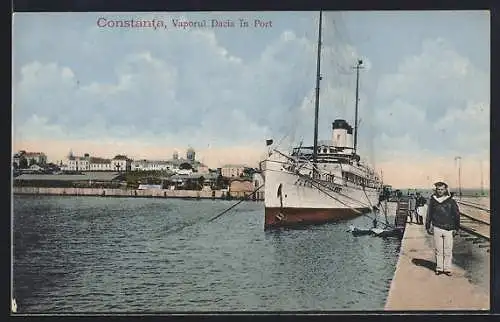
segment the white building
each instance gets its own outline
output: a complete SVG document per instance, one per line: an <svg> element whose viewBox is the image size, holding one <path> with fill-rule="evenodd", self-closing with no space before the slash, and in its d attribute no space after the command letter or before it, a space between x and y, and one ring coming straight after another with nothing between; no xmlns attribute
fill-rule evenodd
<svg viewBox="0 0 500 322"><path fill-rule="evenodd" d="M45 169L37 164L34 164L28 168L29 170L37 172L41 172L45 170Z"/></svg>
<svg viewBox="0 0 500 322"><path fill-rule="evenodd" d="M83 157L79 156L75 156L70 152L69 157L68 155L66 166L64 169L66 171L90 171L90 158L89 154L85 154Z"/></svg>
<svg viewBox="0 0 500 322"><path fill-rule="evenodd" d="M243 165L224 165L221 169L221 173L223 177L239 177L243 172L245 168L245 166Z"/></svg>
<svg viewBox="0 0 500 322"><path fill-rule="evenodd" d="M110 159L101 158L95 157L91 157L90 160L90 171L114 171L112 164Z"/></svg>
<svg viewBox="0 0 500 322"><path fill-rule="evenodd" d="M115 171L120 172L125 171L129 171L131 170L131 166L132 160L128 158L124 155L116 155L111 161L111 166L114 172Z"/></svg>
<svg viewBox="0 0 500 322"><path fill-rule="evenodd" d="M179 158L178 152L174 152L172 159L168 160L150 160L146 159L136 160L132 162L131 167L132 171L171 171L178 174L191 174L194 172L201 174L209 174L209 168L201 162L195 160L195 152L191 147L186 154L186 158Z"/></svg>
<svg viewBox="0 0 500 322"><path fill-rule="evenodd" d="M75 156L70 152L66 161L65 165L61 166L61 170L66 171L118 171L118 172L131 170L131 160L126 157L127 156L119 155L116 156L112 159L108 159L96 157L92 157L87 153L83 156Z"/></svg>
<svg viewBox="0 0 500 322"><path fill-rule="evenodd" d="M131 167L132 171L164 171L169 170L174 171L177 167L172 163L168 161L158 160L148 160L144 159L142 160L138 160L132 161Z"/></svg>
<svg viewBox="0 0 500 322"><path fill-rule="evenodd" d="M179 175L189 175L193 174L193 170L191 169L178 169L174 172Z"/></svg>

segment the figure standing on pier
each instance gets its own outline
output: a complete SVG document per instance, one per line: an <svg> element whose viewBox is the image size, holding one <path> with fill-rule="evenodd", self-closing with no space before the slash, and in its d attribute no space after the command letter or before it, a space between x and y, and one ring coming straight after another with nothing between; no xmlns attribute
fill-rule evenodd
<svg viewBox="0 0 500 322"><path fill-rule="evenodd" d="M453 239L460 227L460 217L458 205L454 199L452 199L448 190L448 185L444 182L440 181L435 183L435 192L430 199L428 205L425 227L428 233L434 235L434 243L436 258L436 275L445 274L451 277Z"/></svg>
<svg viewBox="0 0 500 322"><path fill-rule="evenodd" d="M418 192L416 194L416 212L417 222L419 225L423 225L423 218L422 214L423 208L426 204L427 202L425 198Z"/></svg>
<svg viewBox="0 0 500 322"><path fill-rule="evenodd" d="M416 199L414 195L410 193L409 198L409 203L408 214L411 224L413 221L414 216L415 218L415 223L418 223L418 219L416 213Z"/></svg>

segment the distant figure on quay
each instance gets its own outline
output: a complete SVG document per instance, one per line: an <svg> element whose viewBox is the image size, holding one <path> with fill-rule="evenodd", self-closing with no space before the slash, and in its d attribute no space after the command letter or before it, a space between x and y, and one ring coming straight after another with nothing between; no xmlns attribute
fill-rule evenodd
<svg viewBox="0 0 500 322"><path fill-rule="evenodd" d="M436 275L444 274L448 276L452 274L451 268L452 264L453 239L460 227L460 216L458 206L456 202L451 196L448 190L448 186L445 182L439 181L435 183L435 193L431 196L429 200L425 227L428 233L434 235L434 243L436 258Z"/></svg>
<svg viewBox="0 0 500 322"><path fill-rule="evenodd" d="M423 208L427 203L427 201L418 191L416 194L416 212L417 222L419 225L423 225L423 218L422 214Z"/></svg>
<svg viewBox="0 0 500 322"><path fill-rule="evenodd" d="M415 223L418 223L418 219L416 213L416 199L414 195L410 193L409 198L409 205L408 214L411 224L413 221L414 216L415 218Z"/></svg>

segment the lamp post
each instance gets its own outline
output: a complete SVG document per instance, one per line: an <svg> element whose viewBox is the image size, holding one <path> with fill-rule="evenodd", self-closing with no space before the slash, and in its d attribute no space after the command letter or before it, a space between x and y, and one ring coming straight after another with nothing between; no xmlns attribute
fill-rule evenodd
<svg viewBox="0 0 500 322"><path fill-rule="evenodd" d="M483 171L483 164L481 159L480 162L480 167L481 183L481 196L484 196L484 188Z"/></svg>
<svg viewBox="0 0 500 322"><path fill-rule="evenodd" d="M458 180L459 196L460 201L462 198L461 180L461 156L456 156L454 160L458 162Z"/></svg>

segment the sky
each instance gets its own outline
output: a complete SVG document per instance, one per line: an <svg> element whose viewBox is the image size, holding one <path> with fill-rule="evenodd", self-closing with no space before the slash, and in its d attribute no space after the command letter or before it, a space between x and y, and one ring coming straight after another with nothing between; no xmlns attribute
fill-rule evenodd
<svg viewBox="0 0 500 322"><path fill-rule="evenodd" d="M86 153L104 158L124 153L132 158L169 159L175 150L183 155L189 146L195 148L197 159L214 168L229 163L243 163L254 167L266 154L265 140L272 138L280 150L286 150L297 144L312 145L314 122L314 95L319 11L304 12L78 13L14 13L13 25L13 152L20 150L45 152L51 162L63 161L70 151L78 155ZM481 187L481 174L484 186L489 188L490 78L490 17L488 11L362 11L356 12L323 12L319 125L319 139L331 139L331 122L339 118L354 122L356 74L353 67L358 59L363 59L364 69L360 71L359 112L359 154L381 173L385 182L395 187L428 188L438 179L457 187L459 167L462 187ZM115 21L155 19L157 28L110 27ZM212 20L234 22L232 27L212 26ZM198 26L180 28L179 23L197 22ZM248 27L241 26L240 21L248 21Z"/></svg>

